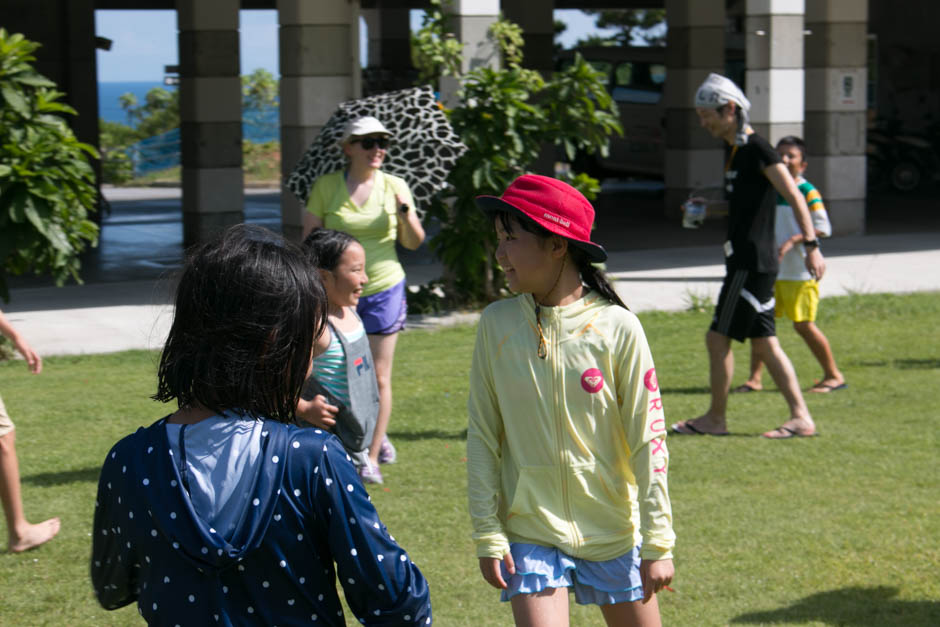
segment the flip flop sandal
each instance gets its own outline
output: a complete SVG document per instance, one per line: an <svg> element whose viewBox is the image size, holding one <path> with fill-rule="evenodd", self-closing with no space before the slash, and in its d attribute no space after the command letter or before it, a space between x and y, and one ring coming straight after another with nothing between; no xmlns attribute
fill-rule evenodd
<svg viewBox="0 0 940 627"><path fill-rule="evenodd" d="M802 433L784 426L781 426L773 430L762 434L762 437L774 440L778 440L796 438L814 437L818 434L816 432L810 433Z"/></svg>
<svg viewBox="0 0 940 627"><path fill-rule="evenodd" d="M672 434L681 435L698 435L702 436L706 435L719 436L726 436L731 434L728 431L716 433L711 433L703 431L697 428L689 422L685 421L680 423L674 423L671 427Z"/></svg>
<svg viewBox="0 0 940 627"><path fill-rule="evenodd" d="M828 393L848 388L848 384L844 382L837 385L833 385L818 383L813 386L809 391L813 393Z"/></svg>

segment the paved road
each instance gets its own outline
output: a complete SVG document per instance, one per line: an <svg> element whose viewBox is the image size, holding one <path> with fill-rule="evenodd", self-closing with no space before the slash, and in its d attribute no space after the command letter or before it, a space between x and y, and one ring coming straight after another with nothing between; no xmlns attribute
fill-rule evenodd
<svg viewBox="0 0 940 627"><path fill-rule="evenodd" d="M2 309L42 355L97 353L137 348L160 348L168 330L172 312L168 276L182 258L178 189L150 190L112 190L108 194L115 211L103 223L100 248L87 257L84 269L87 285L56 288L43 281L16 279L11 290L12 300ZM639 211L651 201L633 192L623 201L624 211L616 216L599 214L596 238L611 250L607 268L616 290L633 311L686 309L694 299L716 300L723 274L720 225L707 225L701 232L687 232L663 221L626 221L625 211ZM940 233L933 228L914 232L838 237L823 243L828 269L820 288L823 297L853 293L940 291ZM279 228L279 196L276 190L253 190L246 198L246 220ZM441 268L424 249L403 257L410 284L421 284L440 276ZM474 321L474 314L411 318L414 327Z"/></svg>

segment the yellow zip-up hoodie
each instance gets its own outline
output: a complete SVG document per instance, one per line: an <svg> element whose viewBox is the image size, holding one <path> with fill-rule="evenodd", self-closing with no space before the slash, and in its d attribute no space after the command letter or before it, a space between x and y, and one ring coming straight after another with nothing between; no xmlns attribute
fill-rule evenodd
<svg viewBox="0 0 940 627"><path fill-rule="evenodd" d="M636 316L593 291L567 306L541 307L542 330L548 345L547 359L539 359L534 299L528 294L490 304L480 318L470 380L468 444L468 500L478 557L503 558L511 541L555 547L571 556L596 561L610 560L627 552L642 540L642 559L671 559L675 540L667 483L668 452L665 445L666 426L654 365L643 330Z"/></svg>

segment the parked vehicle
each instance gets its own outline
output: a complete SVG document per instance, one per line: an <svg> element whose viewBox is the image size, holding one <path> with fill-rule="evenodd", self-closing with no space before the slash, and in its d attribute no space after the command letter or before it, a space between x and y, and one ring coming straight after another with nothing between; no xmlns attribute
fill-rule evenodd
<svg viewBox="0 0 940 627"><path fill-rule="evenodd" d="M902 192L912 192L928 182L940 182L940 155L938 151L940 140L934 131L926 133L917 133L901 129L899 121L879 119L868 129L867 140L867 172L869 188L876 191L891 189Z"/></svg>
<svg viewBox="0 0 940 627"><path fill-rule="evenodd" d="M608 157L597 154L579 154L574 166L598 179L609 173L662 177L664 166L664 109L661 101L666 72L664 47L593 46L564 51L556 57L556 68L560 70L573 62L576 53L580 53L594 68L605 76L605 86L617 104L624 135L611 138Z"/></svg>
<svg viewBox="0 0 940 627"><path fill-rule="evenodd" d="M611 137L608 156L603 157L599 154L579 154L574 162L575 169L599 178L610 175L662 178L664 174L665 146L665 107L662 101L666 78L665 47L598 46L586 46L563 51L556 56L556 68L560 70L571 64L578 53L605 77L605 86L617 104L624 135ZM726 52L725 74L743 86L744 75L744 49L728 48Z"/></svg>

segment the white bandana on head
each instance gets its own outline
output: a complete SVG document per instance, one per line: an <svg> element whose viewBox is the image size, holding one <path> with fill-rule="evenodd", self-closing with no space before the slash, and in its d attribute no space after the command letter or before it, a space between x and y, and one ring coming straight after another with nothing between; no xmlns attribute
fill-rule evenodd
<svg viewBox="0 0 940 627"><path fill-rule="evenodd" d="M739 87L730 79L715 73L711 73L697 90L695 97L695 107L710 108L717 109L732 101L738 106L740 111L739 124L735 142L739 146L747 143L747 136L745 130L749 122L748 114L751 104Z"/></svg>

